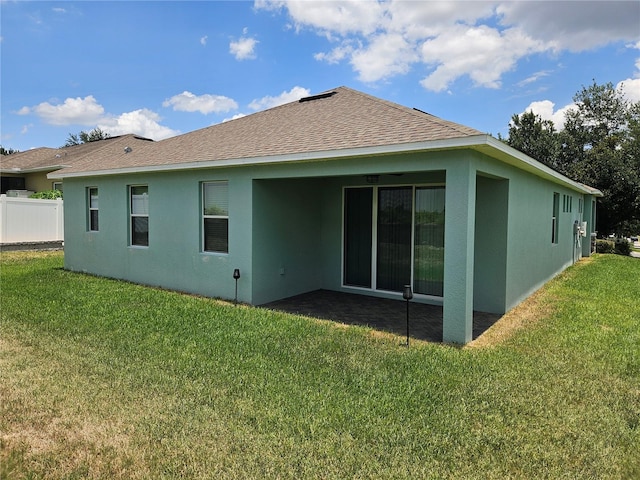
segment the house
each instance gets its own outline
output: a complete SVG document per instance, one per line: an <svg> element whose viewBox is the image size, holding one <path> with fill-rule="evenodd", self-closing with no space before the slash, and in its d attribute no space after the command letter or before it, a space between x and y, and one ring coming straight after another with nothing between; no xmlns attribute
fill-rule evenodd
<svg viewBox="0 0 640 480"><path fill-rule="evenodd" d="M151 140L133 135L125 135L73 146L58 148L43 147L8 155L1 155L0 172L0 247L4 249L13 248L24 248L26 244L42 246L61 246L64 240L63 217L63 203L62 199L52 200L27 198L33 193L50 190L63 190L62 180L55 172L70 166L103 148L131 148L141 142L150 142Z"/></svg>
<svg viewBox="0 0 640 480"><path fill-rule="evenodd" d="M35 192L58 189L62 191L62 180L54 173L65 167L73 165L77 160L102 148L108 147L113 148L125 147L134 143L153 140L133 135L124 135L68 147L54 148L42 147L7 155L2 155L0 162L0 178L1 186L0 193L5 194L11 190L24 190Z"/></svg>
<svg viewBox="0 0 640 480"><path fill-rule="evenodd" d="M346 88L342 87L264 111L158 142L144 142L132 148L103 148L56 173L65 183L65 268L213 297L234 298L234 270L239 270L238 300L257 305L321 288L391 298L401 298L404 284L412 285L415 301L443 306L443 341L465 343L472 339L473 310L497 313L508 311L577 259L590 253L589 242L581 235L594 231L596 197L602 193L565 177L485 133Z"/></svg>

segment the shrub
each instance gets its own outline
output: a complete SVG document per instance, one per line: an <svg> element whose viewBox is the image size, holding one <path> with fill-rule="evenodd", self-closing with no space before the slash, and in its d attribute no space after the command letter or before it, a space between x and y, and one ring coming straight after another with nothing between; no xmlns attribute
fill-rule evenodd
<svg viewBox="0 0 640 480"><path fill-rule="evenodd" d="M28 198L43 199L54 199L63 198L63 192L59 190L48 190L46 191L41 191L33 194Z"/></svg>
<svg viewBox="0 0 640 480"><path fill-rule="evenodd" d="M631 252L631 244L625 239L617 239L615 243L615 246L614 253L621 255L629 256Z"/></svg>
<svg viewBox="0 0 640 480"><path fill-rule="evenodd" d="M608 254L614 253L615 247L615 246L613 241L606 240L602 240L598 239L600 240L596 240L596 252L599 253L610 253Z"/></svg>
<svg viewBox="0 0 640 480"><path fill-rule="evenodd" d="M631 251L631 244L627 240L623 239L616 239L615 242L610 240L596 240L596 253L615 254L629 256Z"/></svg>

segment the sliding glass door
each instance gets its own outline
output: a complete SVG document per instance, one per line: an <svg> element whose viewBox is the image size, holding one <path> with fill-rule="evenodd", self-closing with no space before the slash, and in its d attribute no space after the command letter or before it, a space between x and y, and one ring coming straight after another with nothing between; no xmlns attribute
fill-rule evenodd
<svg viewBox="0 0 640 480"><path fill-rule="evenodd" d="M411 283L412 194L412 187L378 188L377 228L377 249L376 288L382 290L401 291L404 285Z"/></svg>
<svg viewBox="0 0 640 480"><path fill-rule="evenodd" d="M444 224L445 186L403 186L399 187L380 187L346 188L344 200L344 261L343 284L378 290L401 292L405 284L411 284L415 293L436 296L443 296L444 256Z"/></svg>

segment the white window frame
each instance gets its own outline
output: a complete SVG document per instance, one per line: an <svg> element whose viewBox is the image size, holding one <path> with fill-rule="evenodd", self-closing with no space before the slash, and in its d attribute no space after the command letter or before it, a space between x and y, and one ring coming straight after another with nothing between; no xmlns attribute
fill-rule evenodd
<svg viewBox="0 0 640 480"><path fill-rule="evenodd" d="M560 208L560 193L556 192L553 192L552 209L552 228L551 237L552 244L559 244L558 236Z"/></svg>
<svg viewBox="0 0 640 480"><path fill-rule="evenodd" d="M229 184L228 180L217 180L213 181L206 181L201 183L201 252L208 254L228 255L229 251L229 204L228 193ZM227 222L227 246L226 250L206 250L206 229L205 224L207 219L225 219ZM206 197L206 187L212 185L224 185L227 189L227 214L223 215L217 214L213 215L205 213Z"/></svg>
<svg viewBox="0 0 640 480"><path fill-rule="evenodd" d="M87 230L91 232L95 232L99 231L99 192L98 187L93 186L91 187L87 187L87 213L88 215ZM98 200L98 206L93 206L92 201L92 191L96 191L96 197ZM92 220L92 212L96 212L96 222L95 229Z"/></svg>
<svg viewBox="0 0 640 480"><path fill-rule="evenodd" d="M149 188L147 184L137 184L135 185L129 185L128 191L129 203L129 246L139 248L148 248L149 244L149 240L148 236L149 232L149 225L148 198L147 201L147 213L134 213L133 204L133 188L144 187L147 189L147 196L149 196ZM147 244L140 244L134 243L134 230L133 219L136 218L147 218Z"/></svg>

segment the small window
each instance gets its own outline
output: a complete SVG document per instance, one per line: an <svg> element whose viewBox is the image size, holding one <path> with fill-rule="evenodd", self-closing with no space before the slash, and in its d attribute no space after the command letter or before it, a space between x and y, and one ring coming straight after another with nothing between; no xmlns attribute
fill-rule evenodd
<svg viewBox="0 0 640 480"><path fill-rule="evenodd" d="M53 182L52 184L52 188L53 190L57 190L61 192L63 191L63 186L62 182Z"/></svg>
<svg viewBox="0 0 640 480"><path fill-rule="evenodd" d="M558 223L559 213L560 193L553 193L553 200L552 223L552 243L558 244Z"/></svg>
<svg viewBox="0 0 640 480"><path fill-rule="evenodd" d="M87 188L88 208L88 231L99 231L98 214L98 188L94 187Z"/></svg>
<svg viewBox="0 0 640 480"><path fill-rule="evenodd" d="M228 253L228 222L229 218L228 209L228 181L218 181L216 182L207 182L202 184L203 244L203 251L207 252Z"/></svg>
<svg viewBox="0 0 640 480"><path fill-rule="evenodd" d="M140 186L130 186L130 244L134 246L149 246L149 230L148 226L149 216L149 203L148 186L142 185Z"/></svg>

